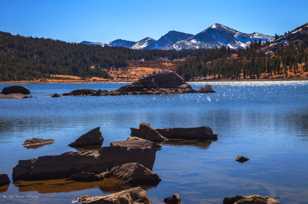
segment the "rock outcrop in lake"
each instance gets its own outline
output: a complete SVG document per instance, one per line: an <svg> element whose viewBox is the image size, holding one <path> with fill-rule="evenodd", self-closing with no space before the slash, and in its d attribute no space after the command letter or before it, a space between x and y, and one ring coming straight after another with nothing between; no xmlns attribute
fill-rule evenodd
<svg viewBox="0 0 308 204"><path fill-rule="evenodd" d="M151 204L151 202L147 196L147 195L146 191L139 187L134 187L136 188L132 188L115 193L107 195L101 196L83 196L79 198L78 197L78 202L82 203L83 204Z"/></svg>
<svg viewBox="0 0 308 204"><path fill-rule="evenodd" d="M167 140L167 138L162 135L156 130L151 127L150 124L145 123L141 123L138 129L136 128L131 128L131 136L139 137L140 138L154 142L160 143L162 142L166 142Z"/></svg>
<svg viewBox="0 0 308 204"><path fill-rule="evenodd" d="M139 186L154 186L158 184L161 180L159 176L143 165L135 162L131 162L133 163L128 163L124 164L114 167L104 175L104 178L110 178L118 180L120 182L121 186L132 186L130 187Z"/></svg>
<svg viewBox="0 0 308 204"><path fill-rule="evenodd" d="M35 138L30 138L32 139L28 139L24 141L23 145L25 148L32 149L38 148L46 145L53 144L54 142L54 140L53 139L49 139Z"/></svg>
<svg viewBox="0 0 308 204"><path fill-rule="evenodd" d="M97 127L82 135L76 140L72 143L68 145L75 148L86 148L101 147L101 146L103 143L104 138L103 137L99 127Z"/></svg>
<svg viewBox="0 0 308 204"><path fill-rule="evenodd" d="M179 193L174 193L173 195L164 199L164 203L167 204L181 204L181 198Z"/></svg>
<svg viewBox="0 0 308 204"><path fill-rule="evenodd" d="M211 93L215 91L211 87L206 87L202 89L198 90L194 90L188 83L186 83L184 79L176 73L172 71L164 71L152 74L144 77L128 85L123 86L118 89L109 91L107 90L82 89L74 90L63 94L63 96L104 96L127 95L135 95L156 94L173 94L196 93Z"/></svg>
<svg viewBox="0 0 308 204"><path fill-rule="evenodd" d="M224 198L223 203L224 204L278 204L280 203L279 200L276 199L272 197L267 196L253 195L249 195L247 196L240 196L230 197Z"/></svg>
<svg viewBox="0 0 308 204"><path fill-rule="evenodd" d="M29 98L31 93L30 90L22 86L9 86L4 88L3 88L0 94L0 99L18 99Z"/></svg>
<svg viewBox="0 0 308 204"><path fill-rule="evenodd" d="M10 182L10 180L7 174L4 174L0 173L0 187L8 185Z"/></svg>
<svg viewBox="0 0 308 204"><path fill-rule="evenodd" d="M241 155L239 155L235 158L235 162L236 161L240 163L244 163L250 160L249 159L249 158L246 157Z"/></svg>
<svg viewBox="0 0 308 204"><path fill-rule="evenodd" d="M68 152L60 155L48 156L42 156L34 159L26 160L20 160L13 170L13 178L14 182L19 180L30 181L36 180L59 179L68 178L75 174L82 172L88 172L98 174L125 163L137 162L152 170L155 159L156 150L152 149L128 149L116 147L104 147L99 150L95 150L80 152Z"/></svg>
<svg viewBox="0 0 308 204"><path fill-rule="evenodd" d="M161 142L182 140L191 141L216 141L218 136L214 133L212 129L208 127L203 127L181 128L170 128L154 129L149 126L142 123L139 128L131 128L131 136L139 137L145 139L150 140L154 142ZM156 138L164 138L163 140L159 140ZM143 130L145 126L147 129L147 131ZM151 129L151 131L148 130Z"/></svg>
<svg viewBox="0 0 308 204"><path fill-rule="evenodd" d="M115 141L111 143L111 146L116 147L128 149L160 149L161 147L161 145L156 143L149 140L144 139L137 137L129 137L127 140L123 141Z"/></svg>

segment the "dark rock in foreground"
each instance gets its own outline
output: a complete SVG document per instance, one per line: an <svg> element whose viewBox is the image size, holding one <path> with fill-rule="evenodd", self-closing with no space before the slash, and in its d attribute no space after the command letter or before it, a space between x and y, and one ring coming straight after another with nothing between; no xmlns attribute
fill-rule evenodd
<svg viewBox="0 0 308 204"><path fill-rule="evenodd" d="M248 196L240 196L230 197L224 198L223 203L224 204L279 204L280 202L274 198L266 196L254 195L250 195Z"/></svg>
<svg viewBox="0 0 308 204"><path fill-rule="evenodd" d="M49 139L35 138L30 138L32 139L28 139L24 141L23 146L26 148L37 148L54 143L54 140L53 139Z"/></svg>
<svg viewBox="0 0 308 204"><path fill-rule="evenodd" d="M196 93L205 93L214 92L213 89L207 91L206 88L202 89L199 91L193 89L189 84L185 82L183 78L176 73L171 71L161 71L163 72L156 73L142 78L128 85L126 85L116 90L109 91L105 90L81 89L72 91L68 93L64 93L63 96L105 96L128 95L135 95L156 94L173 94Z"/></svg>
<svg viewBox="0 0 308 204"><path fill-rule="evenodd" d="M134 162L130 163L128 163L118 166L112 168L109 172L104 175L104 178L111 178L116 179L120 181L121 185L126 186L154 186L158 184L161 180L158 175L152 172L152 171L141 164Z"/></svg>
<svg viewBox="0 0 308 204"><path fill-rule="evenodd" d="M10 180L7 174L1 174L0 172L0 187L8 185L10 182Z"/></svg>
<svg viewBox="0 0 308 204"><path fill-rule="evenodd" d="M10 87L6 87L2 89L2 94L8 95L9 94L21 94L28 95L30 94L30 90L29 90L26 88L22 86L8 86Z"/></svg>
<svg viewBox="0 0 308 204"><path fill-rule="evenodd" d="M131 136L134 136L142 138L153 141L154 142L159 142L172 141L181 140L192 141L190 140L197 141L216 141L217 139L217 135L213 133L212 129L208 127L204 127L182 128L170 128L158 129L154 129L149 126L142 123L139 128L131 128Z"/></svg>
<svg viewBox="0 0 308 204"><path fill-rule="evenodd" d="M167 204L181 204L181 199L180 194L176 193L171 196L164 199L164 203Z"/></svg>
<svg viewBox="0 0 308 204"><path fill-rule="evenodd" d="M240 163L244 163L250 160L248 159L250 158L248 158L244 156L238 155L235 160Z"/></svg>
<svg viewBox="0 0 308 204"><path fill-rule="evenodd" d="M99 150L82 152L68 152L60 155L50 156L44 156L28 160L20 160L13 170L13 181L23 180L28 181L36 180L59 179L68 178L75 174L82 172L92 172L97 174L108 170L116 166L127 163L134 162L139 163L152 170L155 159L156 150L150 149L128 149L116 147L104 147Z"/></svg>
<svg viewBox="0 0 308 204"><path fill-rule="evenodd" d="M139 129L135 128L131 128L131 136L133 136L148 140L159 143L167 141L167 138L166 138L162 135L156 130L151 127L150 124L142 123L139 125Z"/></svg>
<svg viewBox="0 0 308 204"><path fill-rule="evenodd" d="M111 146L116 147L131 149L158 149L162 146L158 144L151 141L136 137L129 137L127 140L123 141L115 141L111 143Z"/></svg>
<svg viewBox="0 0 308 204"><path fill-rule="evenodd" d="M102 196L83 196L79 198L78 199L78 203L79 202L83 204L151 204L151 201L148 199L146 191L139 187L135 187L137 188L133 188L122 191L108 195Z"/></svg>
<svg viewBox="0 0 308 204"><path fill-rule="evenodd" d="M100 147L103 143L104 138L102 137L102 133L100 132L100 128L98 127L96 128L95 128L86 133L81 136L76 140L72 143L68 145L75 148L85 148Z"/></svg>

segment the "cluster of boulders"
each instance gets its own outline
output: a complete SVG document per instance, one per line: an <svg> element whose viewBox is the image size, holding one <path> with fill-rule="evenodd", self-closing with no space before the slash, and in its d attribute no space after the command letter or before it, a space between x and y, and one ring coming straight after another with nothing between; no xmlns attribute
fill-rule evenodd
<svg viewBox="0 0 308 204"><path fill-rule="evenodd" d="M16 85L14 86L10 86L3 88L1 92L0 93L0 99L20 99L32 97L29 95L31 94L30 90L22 86L18 86Z"/></svg>
<svg viewBox="0 0 308 204"><path fill-rule="evenodd" d="M195 93L211 93L215 92L211 86L207 85L198 90L193 89L188 83L186 83L184 79L176 73L171 71L164 71L157 73L146 76L128 85L126 85L118 89L109 91L107 90L82 89L74 90L70 92L62 94L64 96L105 96L126 95L134 95L157 94L172 94ZM53 94L52 97L60 97L60 94Z"/></svg>

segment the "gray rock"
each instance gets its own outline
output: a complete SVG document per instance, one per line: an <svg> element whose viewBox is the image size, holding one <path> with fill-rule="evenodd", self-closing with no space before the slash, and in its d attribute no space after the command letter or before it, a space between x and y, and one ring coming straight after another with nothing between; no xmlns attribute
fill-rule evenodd
<svg viewBox="0 0 308 204"><path fill-rule="evenodd" d="M123 141L116 141L111 143L111 146L116 147L131 149L157 149L161 148L161 145L158 144L151 141L136 137L129 137L127 140Z"/></svg>
<svg viewBox="0 0 308 204"><path fill-rule="evenodd" d="M224 198L223 203L224 204L279 204L280 202L276 199L272 197L267 196L253 195L250 195L246 196L242 196L228 197Z"/></svg>
<svg viewBox="0 0 308 204"><path fill-rule="evenodd" d="M68 145L75 148L85 148L100 147L103 143L104 138L102 137L102 133L100 132L100 128L98 127L96 128L95 128L86 133L81 136L76 140L72 143Z"/></svg>
<svg viewBox="0 0 308 204"><path fill-rule="evenodd" d="M135 187L137 188L132 188L115 193L107 195L101 196L83 196L78 199L78 203L79 202L83 204L151 204L151 201L148 199L146 191L139 187Z"/></svg>
<svg viewBox="0 0 308 204"><path fill-rule="evenodd" d="M167 204L181 204L181 198L179 193L176 193L171 196L164 199L164 203Z"/></svg>
<svg viewBox="0 0 308 204"><path fill-rule="evenodd" d="M37 148L41 147L45 145L53 144L54 142L54 140L53 139L49 139L35 138L30 138L32 139L28 139L24 141L23 146L26 148Z"/></svg>
<svg viewBox="0 0 308 204"><path fill-rule="evenodd" d="M153 142L158 142L158 143L167 141L167 139L156 130L151 127L150 124L145 123L141 123L139 126L139 129L135 128L131 128L131 136L133 136L148 140L152 141Z"/></svg>
<svg viewBox="0 0 308 204"><path fill-rule="evenodd" d="M11 94L20 94L29 95L31 93L30 90L22 86L18 86L14 85L16 86L11 86L3 88L2 90L2 94L6 94L4 95Z"/></svg>
<svg viewBox="0 0 308 204"><path fill-rule="evenodd" d="M10 182L10 180L7 174L1 174L0 172L0 187L8 185Z"/></svg>
<svg viewBox="0 0 308 204"><path fill-rule="evenodd" d="M121 185L128 186L154 186L158 184L161 181L158 175L152 172L152 171L141 164L134 162L130 163L128 163L117 166L112 168L109 172L104 175L104 178L112 178L116 179L120 181Z"/></svg>
<svg viewBox="0 0 308 204"><path fill-rule="evenodd" d="M25 160L20 160L13 170L13 180L16 181L20 180L31 181L36 180L59 179L68 178L75 174L82 172L92 172L96 174L107 171L113 167L126 163L135 162L139 163L152 170L155 159L156 150L152 149L128 149L116 147L104 147L100 149L82 152L68 152L60 155L48 156L42 156L35 159Z"/></svg>
<svg viewBox="0 0 308 204"><path fill-rule="evenodd" d="M250 160L248 159L250 158L248 158L244 156L238 155L235 159L236 161L240 163L244 163Z"/></svg>

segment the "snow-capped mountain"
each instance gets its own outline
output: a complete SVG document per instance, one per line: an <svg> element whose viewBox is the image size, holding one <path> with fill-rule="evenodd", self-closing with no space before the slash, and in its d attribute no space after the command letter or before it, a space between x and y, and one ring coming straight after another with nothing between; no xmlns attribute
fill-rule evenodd
<svg viewBox="0 0 308 204"><path fill-rule="evenodd" d="M131 41L120 39L116 39L118 40L115 40L109 43L110 46L115 47L119 47L130 48L137 42Z"/></svg>
<svg viewBox="0 0 308 204"><path fill-rule="evenodd" d="M191 34L185 33L177 31L169 31L168 33L164 35L155 42L148 46L147 49L158 49L165 50L176 49L172 46L177 42L182 40L186 40L191 38L194 36Z"/></svg>
<svg viewBox="0 0 308 204"><path fill-rule="evenodd" d="M175 43L174 47L176 50L189 49L198 49L205 48L207 49L223 47L228 47L232 49L246 48L253 42L268 42L272 41L272 37L264 34L256 33L249 34L240 32L234 29L221 24L215 23L201 32L195 35L193 38Z"/></svg>
<svg viewBox="0 0 308 204"><path fill-rule="evenodd" d="M152 44L156 42L155 40L149 37L147 37L141 40L136 42L131 48L134 49L138 50L143 49L145 49Z"/></svg>
<svg viewBox="0 0 308 204"><path fill-rule="evenodd" d="M308 23L305 23L305 24L301 26L296 28L290 32L285 33L284 35L280 36L271 43L269 47L272 48L274 48L278 46L282 46L287 45L291 42L301 42L306 44L307 46L308 44Z"/></svg>
<svg viewBox="0 0 308 204"><path fill-rule="evenodd" d="M117 47L122 47L139 50L144 49L172 50L195 49L207 49L223 47L228 47L232 49L240 49L247 48L251 43L255 42L259 42L264 43L273 41L273 37L269 35L264 34L255 32L253 33L245 33L238 31L234 29L218 23L215 23L201 32L194 35L177 31L170 31L157 40L157 41L149 37L147 37L141 40L136 42L119 39L111 42L108 46Z"/></svg>

